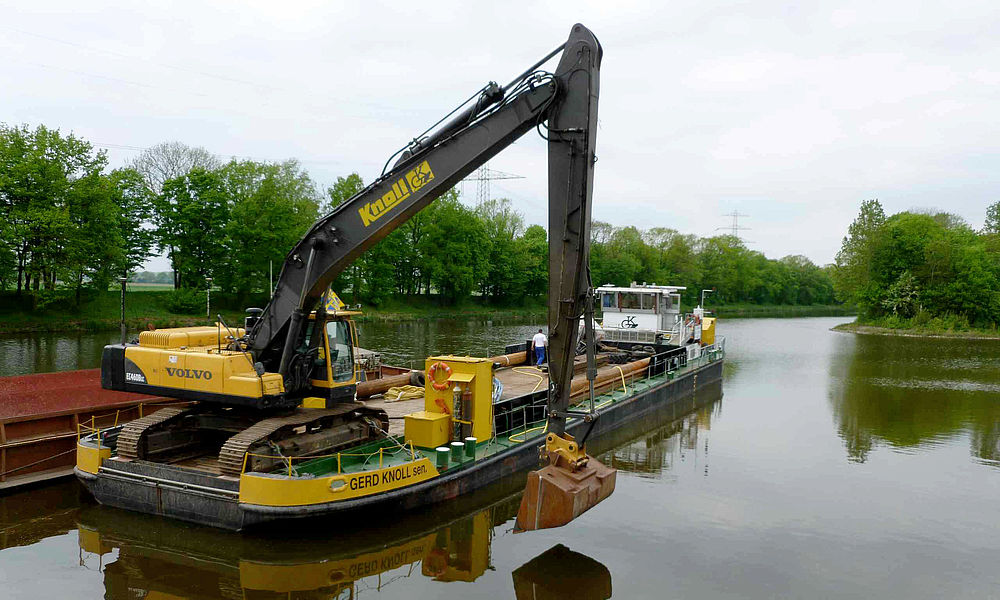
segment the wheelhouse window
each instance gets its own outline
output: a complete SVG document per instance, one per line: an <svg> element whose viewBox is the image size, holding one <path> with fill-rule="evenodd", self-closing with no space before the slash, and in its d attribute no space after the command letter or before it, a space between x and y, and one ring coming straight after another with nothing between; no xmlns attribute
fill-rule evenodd
<svg viewBox="0 0 1000 600"><path fill-rule="evenodd" d="M617 304L616 299L617 294L613 292L609 293L602 293L602 308L606 309L610 309L617 308Z"/></svg>
<svg viewBox="0 0 1000 600"><path fill-rule="evenodd" d="M342 321L329 321L326 326L330 356L329 360L332 372L333 382L345 382L352 380L354 367L353 348L350 331L349 323Z"/></svg>
<svg viewBox="0 0 1000 600"><path fill-rule="evenodd" d="M656 294L648 293L642 293L641 296L641 308L645 310L654 311L656 306Z"/></svg>
<svg viewBox="0 0 1000 600"><path fill-rule="evenodd" d="M619 296L620 298L620 305L621 309L640 309L641 305L640 294L633 292L621 292Z"/></svg>

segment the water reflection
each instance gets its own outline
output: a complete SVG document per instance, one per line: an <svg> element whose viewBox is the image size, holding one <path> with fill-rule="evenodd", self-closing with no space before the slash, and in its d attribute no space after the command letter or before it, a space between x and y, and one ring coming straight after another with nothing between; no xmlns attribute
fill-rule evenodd
<svg viewBox="0 0 1000 600"><path fill-rule="evenodd" d="M22 546L29 546L54 535L64 534L76 528L77 516L79 511L81 490L77 482L69 480L9 495L0 495L0 550Z"/></svg>
<svg viewBox="0 0 1000 600"><path fill-rule="evenodd" d="M519 507L524 474L429 510L403 516L361 515L349 527L332 520L239 535L97 506L86 507L79 512L79 565L91 571L102 571L107 600L162 597L195 599L222 598L354 598L366 592L409 586L403 593L423 597L428 590L417 585L422 581L475 582L492 568L492 544L495 536L506 534ZM621 469L642 474L656 474L671 468L674 455L699 448L701 437L721 409L721 385L701 387L694 397L593 442L595 448ZM610 598L612 574L596 560L557 545L512 572L516 598Z"/></svg>
<svg viewBox="0 0 1000 600"><path fill-rule="evenodd" d="M702 461L704 474L708 475L708 439L704 434L710 431L713 419L719 419L722 409L722 382L715 382L709 385L700 387L692 397L678 402L659 414L654 414L634 425L616 432L611 439L603 438L590 449L596 452L595 448L607 448L609 443L615 448L599 456L599 460L622 471L633 473L640 477L658 479L670 472L676 461L685 461L689 456Z"/></svg>
<svg viewBox="0 0 1000 600"><path fill-rule="evenodd" d="M357 324L362 346L382 353L386 363L406 367L419 367L426 355L451 353L461 355L492 356L501 353L505 345L528 340L538 327L535 319L514 318L506 319L484 319L480 316L460 319L431 319L404 321L370 321ZM103 346L118 342L118 332L33 333L0 335L0 376L8 376L99 367Z"/></svg>
<svg viewBox="0 0 1000 600"><path fill-rule="evenodd" d="M601 563L587 556L571 550L562 544L558 544L513 571L512 576L516 600L541 600L570 598L574 600L605 600L612 597L612 581L610 571Z"/></svg>
<svg viewBox="0 0 1000 600"><path fill-rule="evenodd" d="M837 353L831 363L831 385L830 398L838 431L846 446L849 459L856 462L865 462L875 447L886 445L897 451L909 451L937 446L964 436L969 436L971 454L982 462L1000 466L1000 404L997 400L1000 389L1000 343L987 340L959 340L869 336L844 336L843 351Z"/></svg>
<svg viewBox="0 0 1000 600"><path fill-rule="evenodd" d="M442 582L473 582L491 567L490 549L494 528L513 518L519 504L519 496L510 495L443 525L425 515L393 521L392 528L374 524L363 532L317 536L302 532L283 538L240 535L160 520L152 527L149 517L95 507L81 512L79 527L80 566L104 572L105 599L168 598L202 599L229 598L353 598L368 590L384 591L389 586L405 585L409 578L427 578Z"/></svg>

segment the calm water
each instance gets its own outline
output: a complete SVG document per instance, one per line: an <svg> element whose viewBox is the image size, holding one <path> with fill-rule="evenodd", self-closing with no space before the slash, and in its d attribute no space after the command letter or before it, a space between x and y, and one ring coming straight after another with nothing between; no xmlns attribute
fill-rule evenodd
<svg viewBox="0 0 1000 600"><path fill-rule="evenodd" d="M505 345L529 339L539 326L531 321L516 320L502 321L443 319L400 322L366 322L358 324L360 342L363 347L383 352L385 363L401 366L422 368L422 357L443 353L466 354L477 356L494 356L502 353ZM92 368L99 367L103 346L120 341L120 335L116 332L94 333L41 333L0 335L0 376Z"/></svg>
<svg viewBox="0 0 1000 600"><path fill-rule="evenodd" d="M239 536L90 505L73 481L0 499L0 590L10 598L386 598L545 597L606 597L610 588L616 597L753 598L986 598L1000 596L1000 343L865 337L829 332L841 318L730 321L720 324L729 352L723 389L705 388L677 419L665 414L592 449L620 469L615 495L566 528L513 536L511 529L521 481L504 482L472 497L402 518L373 515L368 522L344 524L323 522L301 531ZM393 358L409 360L405 352L446 351L481 353L501 347L505 331L520 340L531 326L436 324L364 324L363 337L403 343L421 335L428 346L412 346ZM471 346L451 348L452 339L472 335Z"/></svg>

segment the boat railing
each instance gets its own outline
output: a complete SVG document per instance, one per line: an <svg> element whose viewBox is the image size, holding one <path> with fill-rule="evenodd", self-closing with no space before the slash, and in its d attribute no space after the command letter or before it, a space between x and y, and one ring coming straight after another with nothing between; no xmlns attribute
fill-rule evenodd
<svg viewBox="0 0 1000 600"><path fill-rule="evenodd" d="M341 452L323 455L314 455L292 456L281 454L265 454L250 452L244 453L241 474L246 473L247 462L252 457L279 461L287 464L287 476L292 477L298 475L295 463L315 460L336 458L338 475L343 474L343 458L365 458L364 465L371 459L378 455L378 468L383 468L386 457L394 457L401 451L409 451L411 463L419 458L415 451L412 441L407 441L404 445L399 443L399 448L393 451L387 451L385 446L380 447L377 451L357 453Z"/></svg>
<svg viewBox="0 0 1000 600"><path fill-rule="evenodd" d="M77 423L77 442L79 443L82 438L94 434L99 448L101 448L102 435L100 435L102 431L107 431L118 426L122 412L120 409L112 413L107 413L100 415L90 415L89 424L86 420ZM113 424L102 427L99 422L114 415Z"/></svg>

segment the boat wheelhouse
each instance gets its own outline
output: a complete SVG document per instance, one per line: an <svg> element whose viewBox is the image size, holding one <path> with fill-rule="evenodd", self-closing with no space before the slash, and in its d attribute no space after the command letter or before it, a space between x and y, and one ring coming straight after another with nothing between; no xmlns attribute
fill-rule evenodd
<svg viewBox="0 0 1000 600"><path fill-rule="evenodd" d="M701 346L715 344L715 317L705 317L705 310L700 305L685 315L681 307L681 293L688 288L681 286L660 286L653 284L637 284L633 282L631 286L623 287L605 285L594 290L599 297L603 318L601 325L604 340L608 342L619 342L639 344L662 344L670 346L689 348L690 359L699 356Z"/></svg>

